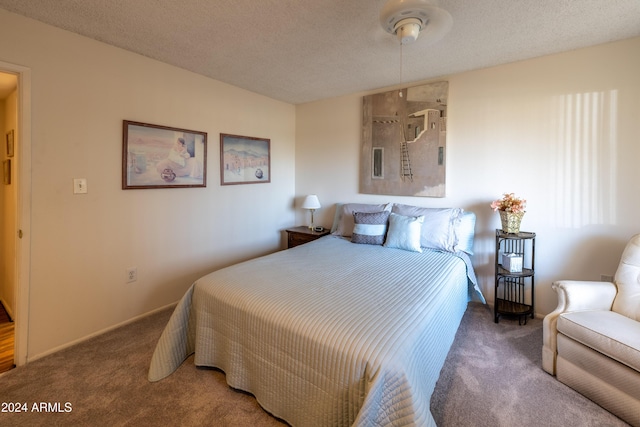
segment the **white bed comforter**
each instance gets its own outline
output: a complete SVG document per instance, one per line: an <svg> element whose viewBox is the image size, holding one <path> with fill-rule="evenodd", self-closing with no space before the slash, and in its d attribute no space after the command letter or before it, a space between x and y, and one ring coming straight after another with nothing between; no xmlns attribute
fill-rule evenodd
<svg viewBox="0 0 640 427"><path fill-rule="evenodd" d="M171 374L187 357L195 352L195 365L222 368L230 386L252 393L264 409L295 426L330 426L435 425L430 412L430 398L469 298L468 277L474 277L469 264L453 254L434 251L418 253L369 245L358 245L341 238L329 236L308 244L222 269L201 278L189 289L177 307L159 341L151 363L148 380L157 381Z"/></svg>

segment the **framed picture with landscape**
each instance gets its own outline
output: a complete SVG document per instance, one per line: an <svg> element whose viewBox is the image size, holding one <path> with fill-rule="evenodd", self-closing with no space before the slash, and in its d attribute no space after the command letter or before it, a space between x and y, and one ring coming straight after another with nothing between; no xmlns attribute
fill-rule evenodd
<svg viewBox="0 0 640 427"><path fill-rule="evenodd" d="M123 120L123 129L122 189L178 188L201 187L206 187L206 179L207 133L203 132Z"/></svg>
<svg viewBox="0 0 640 427"><path fill-rule="evenodd" d="M258 183L269 183L271 180L270 169L270 139L259 138L226 134L220 134L221 185L249 184Z"/></svg>

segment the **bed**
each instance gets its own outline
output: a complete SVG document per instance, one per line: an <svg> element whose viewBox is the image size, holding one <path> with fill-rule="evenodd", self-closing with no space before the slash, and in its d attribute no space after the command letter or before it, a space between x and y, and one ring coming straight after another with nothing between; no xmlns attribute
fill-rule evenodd
<svg viewBox="0 0 640 427"><path fill-rule="evenodd" d="M430 413L430 398L469 299L484 300L478 287L469 257L475 215L459 210L431 210L401 205L365 205L347 204L338 206L332 234L309 243L222 269L204 276L192 285L178 304L156 347L149 371L149 381L158 381L172 373L193 353L195 365L219 368L226 373L226 382L232 387L252 393L264 409L294 426L436 425ZM354 213L387 213L383 243L355 243L358 236L375 237L376 224L359 227L362 221ZM420 227L413 227L413 247L400 247L407 239L403 235L399 245L388 244L396 217L415 223L421 217ZM448 236L433 246L446 242L447 247L428 247L426 229L436 224L448 230ZM437 212L438 220L426 221L417 213ZM416 248L416 228L420 234ZM460 237L466 227L466 237Z"/></svg>

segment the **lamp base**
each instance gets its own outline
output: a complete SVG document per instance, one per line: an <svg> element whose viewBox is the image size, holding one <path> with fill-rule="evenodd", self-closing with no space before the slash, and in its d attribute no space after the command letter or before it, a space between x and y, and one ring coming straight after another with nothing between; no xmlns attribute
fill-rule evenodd
<svg viewBox="0 0 640 427"><path fill-rule="evenodd" d="M314 210L316 209L310 209L311 215L311 222L309 226L309 229L312 230L314 229Z"/></svg>

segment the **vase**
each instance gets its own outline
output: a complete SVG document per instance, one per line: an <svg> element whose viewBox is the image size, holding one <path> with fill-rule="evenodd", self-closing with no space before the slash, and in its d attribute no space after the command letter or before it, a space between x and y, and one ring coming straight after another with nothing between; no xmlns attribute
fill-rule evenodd
<svg viewBox="0 0 640 427"><path fill-rule="evenodd" d="M521 222L524 212L512 213L514 212L499 211L501 221L502 225L502 231L506 233L512 234L516 234L520 232L520 226Z"/></svg>

